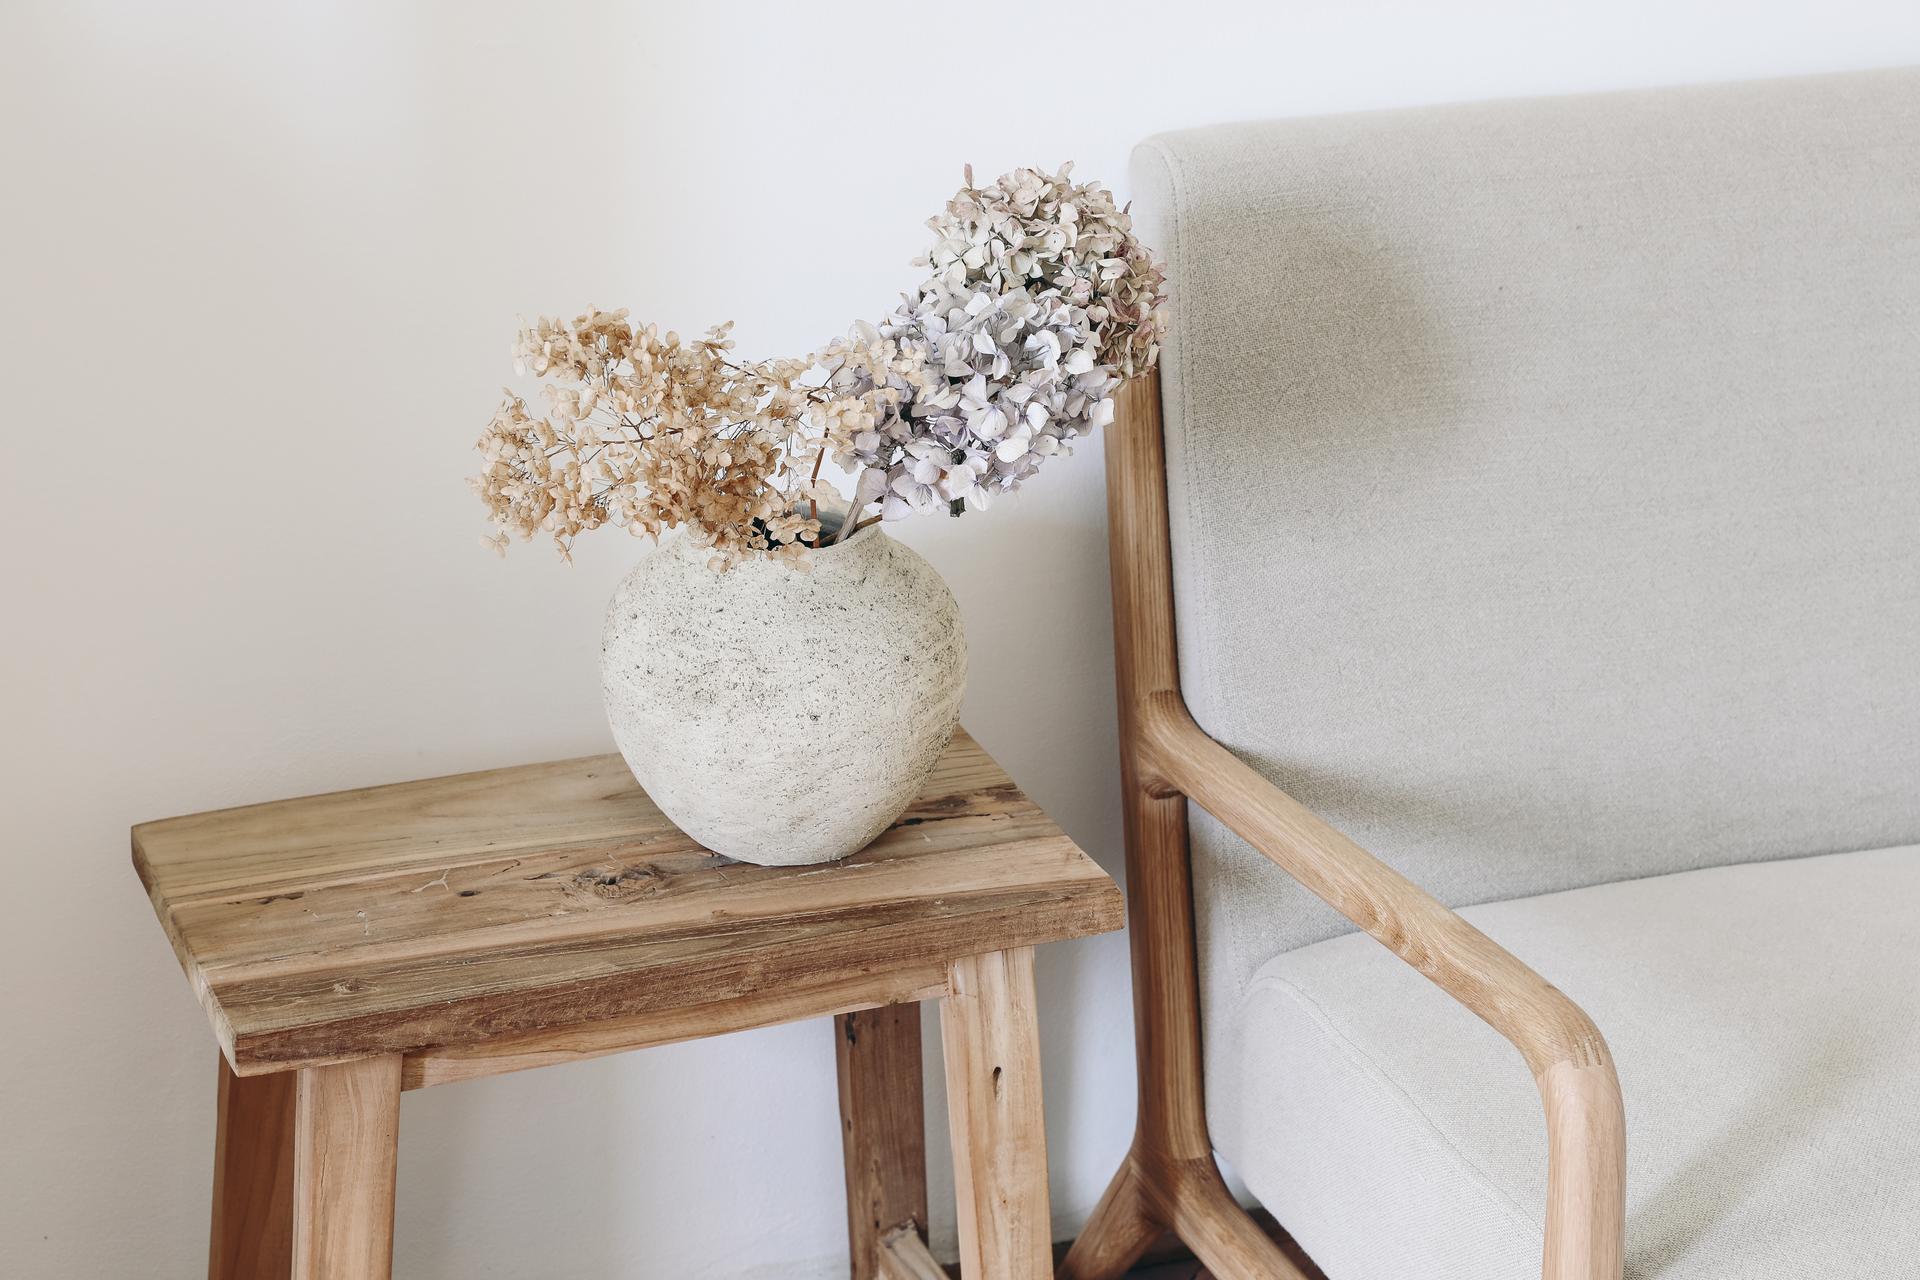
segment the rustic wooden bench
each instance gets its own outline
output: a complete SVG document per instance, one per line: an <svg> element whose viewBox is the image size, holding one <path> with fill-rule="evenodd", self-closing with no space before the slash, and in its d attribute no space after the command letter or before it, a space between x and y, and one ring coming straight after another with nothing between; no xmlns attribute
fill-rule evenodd
<svg viewBox="0 0 1920 1280"><path fill-rule="evenodd" d="M733 862L700 848L651 805L618 756L598 756L350 791L151 822L133 829L133 861L221 1046L210 1275L215 1280L360 1280L390 1276L399 1101L402 1091L821 1015L835 1014L853 1275L939 1275L925 1248L926 1194L917 1000L940 999L963 1268L968 1276L1039 1279L1051 1271L1032 947L1121 927L1124 908L1116 885L962 731L918 800L875 844L841 863L778 869Z"/></svg>

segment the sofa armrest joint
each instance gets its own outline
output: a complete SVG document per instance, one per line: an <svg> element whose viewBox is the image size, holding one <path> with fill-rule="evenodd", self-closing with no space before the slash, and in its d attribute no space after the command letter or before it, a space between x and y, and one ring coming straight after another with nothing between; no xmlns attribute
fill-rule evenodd
<svg viewBox="0 0 1920 1280"><path fill-rule="evenodd" d="M1625 1117L1615 1069L1603 1035L1581 1006L1445 905L1280 790L1204 732L1174 691L1151 693L1133 708L1134 776L1155 796L1183 795L1218 818L1276 864L1493 1028L1517 1048L1535 1078L1546 1115L1549 1140L1548 1216L1543 1274L1549 1280L1618 1280L1623 1266Z"/></svg>

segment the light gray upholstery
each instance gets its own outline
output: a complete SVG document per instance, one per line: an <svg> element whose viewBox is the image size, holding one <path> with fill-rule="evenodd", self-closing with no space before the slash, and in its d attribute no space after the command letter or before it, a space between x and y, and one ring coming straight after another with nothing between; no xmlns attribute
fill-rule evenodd
<svg viewBox="0 0 1920 1280"><path fill-rule="evenodd" d="M1628 1276L1633 1280L1778 1280L1785 1277L1894 1277L1920 1274L1920 847L1713 868L1464 909L1467 918L1551 979L1596 1017L1615 1054L1629 1121ZM1245 998L1246 1035L1230 1093L1210 1100L1223 1153L1333 1280L1522 1280L1539 1275L1547 1147L1537 1094L1510 1045L1369 938L1350 934L1278 956L1259 970Z"/></svg>
<svg viewBox="0 0 1920 1280"><path fill-rule="evenodd" d="M1209 128L1151 139L1135 153L1136 217L1169 262L1174 308L1163 368L1181 683L1199 723L1252 766L1451 904L1485 903L1674 872L1920 843L1920 69ZM1359 1161L1389 1130L1313 1130L1342 1150L1308 1153L1288 1135L1323 1103L1288 1074L1324 1049L1286 1043L1304 1025L1256 974L1372 953L1347 924L1202 812L1192 826L1210 1114L1216 1140L1262 1193L1295 1194L1270 1152ZM1637 1189L1704 1211L1777 1203L1709 1185L1732 1170L1748 1107L1801 1079L1826 1049L1812 1044L1773 1081L1764 1062L1733 1082L1717 1129L1636 1149ZM1658 1072L1721 1069L1740 1036L1664 1065L1631 1021L1617 1025L1640 1054L1628 1106L1665 1107ZM1486 1208L1473 1259L1534 1250L1532 1185L1500 1174L1525 1213ZM1742 1268L1686 1270L1687 1232L1642 1198L1632 1230L1645 1268L1669 1256L1680 1274L1744 1276ZM1731 952L1829 960L1826 934L1782 916L1772 931L1721 938ZM1529 1084L1507 1052L1496 1075L1514 1101L1489 1111L1540 1140ZM1392 977L1411 1028L1458 1016L1410 974ZM1415 1267L1384 1244L1379 1262L1333 1275L1480 1276L1505 1272ZM1387 1231L1379 1203L1353 1206L1386 1241L1435 1246L1442 1219ZM1635 990L1591 982L1603 1030L1637 1007ZM1594 901L1657 905L1662 881L1600 893ZM1458 1083L1460 1107L1496 1081L1492 1058ZM1646 998L1685 1000L1680 970L1664 971ZM1736 985L1730 972L1687 1007L1709 1012ZM1513 1154L1475 1127L1469 1152ZM1369 1186L1328 1180L1316 1205ZM1890 911L1920 933L1911 893ZM1420 1211L1462 1212L1399 1187ZM1730 1240L1733 1226L1694 1226L1698 1239ZM1370 959L1369 982L1398 972L1384 955ZM1557 963L1581 937L1535 951ZM1683 920L1713 930L1708 900Z"/></svg>
<svg viewBox="0 0 1920 1280"><path fill-rule="evenodd" d="M1900 71L1208 128L1153 138L1135 153L1136 213L1170 266L1173 323L1163 366L1181 682L1201 726L1292 794L1452 904L1490 900L1707 865L1920 841L1920 71ZM1229 1000L1265 958L1347 927L1203 814L1192 833L1209 998Z"/></svg>

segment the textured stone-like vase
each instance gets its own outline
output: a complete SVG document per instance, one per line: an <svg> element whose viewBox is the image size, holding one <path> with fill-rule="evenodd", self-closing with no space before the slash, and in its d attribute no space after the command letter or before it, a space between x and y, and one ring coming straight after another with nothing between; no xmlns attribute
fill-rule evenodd
<svg viewBox="0 0 1920 1280"><path fill-rule="evenodd" d="M616 589L602 638L602 680L607 713L619 748L638 781L668 818L707 847L733 859L769 865L819 863L850 855L876 838L912 801L950 740L965 683L966 649L958 608L945 582L919 555L872 527L813 554L810 573L760 558L719 573L708 566L710 553L677 532L662 539Z"/></svg>

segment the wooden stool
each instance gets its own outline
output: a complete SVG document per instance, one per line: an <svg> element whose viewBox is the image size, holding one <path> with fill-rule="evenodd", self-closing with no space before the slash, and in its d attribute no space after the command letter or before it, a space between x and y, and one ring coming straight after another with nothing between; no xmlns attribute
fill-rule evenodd
<svg viewBox="0 0 1920 1280"><path fill-rule="evenodd" d="M410 1089L834 1013L854 1276L941 1276L925 1248L926 1199L917 1000L940 999L963 1266L968 1277L1039 1279L1052 1271L1032 946L1120 928L1124 906L1114 884L962 731L917 801L876 843L843 863L774 869L729 861L699 847L651 805L618 756L600 756L352 791L146 823L133 829L133 861L222 1047L210 1270L212 1280L367 1280L390 1276L399 1098Z"/></svg>

